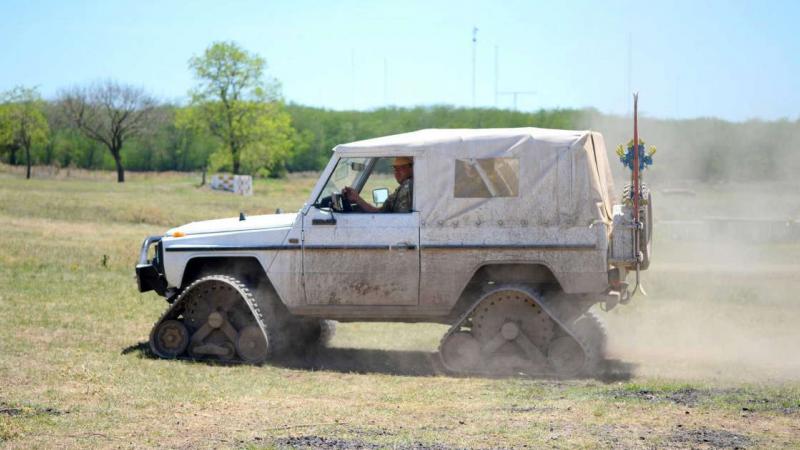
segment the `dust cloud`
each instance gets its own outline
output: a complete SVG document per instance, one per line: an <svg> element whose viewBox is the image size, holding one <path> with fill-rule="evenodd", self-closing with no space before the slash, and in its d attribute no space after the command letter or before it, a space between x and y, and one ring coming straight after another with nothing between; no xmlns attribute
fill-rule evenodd
<svg viewBox="0 0 800 450"><path fill-rule="evenodd" d="M657 123L644 120L640 132L647 143L659 146L654 165L643 174L653 193L655 219L653 263L642 279L649 296L637 295L631 303L601 314L608 324L610 358L635 364L637 375L687 379L711 379L750 382L800 380L800 188L800 183L794 175L800 158L797 140L783 141L776 151L758 155L758 164L741 160L747 150L739 147L752 145L751 152L763 150L755 144L763 137L764 123L716 124L700 127L712 134L701 139L716 144L696 145L698 123ZM602 131L611 157L617 144L627 142L631 133L631 121L599 116L589 120L590 128ZM614 160L616 191L620 192L629 175ZM734 128L737 135L734 142L723 134Z"/></svg>

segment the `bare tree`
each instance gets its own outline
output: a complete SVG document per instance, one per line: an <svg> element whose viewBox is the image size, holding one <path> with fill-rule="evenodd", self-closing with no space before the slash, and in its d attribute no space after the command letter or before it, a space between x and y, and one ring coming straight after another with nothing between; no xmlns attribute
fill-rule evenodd
<svg viewBox="0 0 800 450"><path fill-rule="evenodd" d="M124 171L121 160L121 151L126 140L143 132L148 125L157 104L156 100L145 93L143 89L108 80L85 87L75 87L62 91L59 96L59 103L63 112L69 121L89 138L105 145L113 156L116 165L118 182L124 182Z"/></svg>

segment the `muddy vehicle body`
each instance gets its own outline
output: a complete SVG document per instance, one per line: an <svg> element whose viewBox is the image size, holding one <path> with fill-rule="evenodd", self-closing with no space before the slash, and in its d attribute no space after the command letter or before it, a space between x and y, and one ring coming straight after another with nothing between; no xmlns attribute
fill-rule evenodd
<svg viewBox="0 0 800 450"><path fill-rule="evenodd" d="M631 207L622 205L614 189L603 137L597 132L520 128L473 130L424 130L336 146L308 201L298 213L244 217L191 223L145 240L136 270L140 291L155 290L171 304L151 332L151 347L158 356L219 359L260 363L280 353L304 349L322 342L331 334L330 321L377 321L430 322L451 325L439 345L443 367L454 372L517 372L564 375L592 372L604 353L605 330L588 308L600 302L610 308L627 299L626 275L639 261L641 267L649 257L649 234L634 247ZM392 179L386 169L395 157L413 157L413 211L406 213L365 213L342 197L341 190L348 185L378 205L387 197Z"/></svg>

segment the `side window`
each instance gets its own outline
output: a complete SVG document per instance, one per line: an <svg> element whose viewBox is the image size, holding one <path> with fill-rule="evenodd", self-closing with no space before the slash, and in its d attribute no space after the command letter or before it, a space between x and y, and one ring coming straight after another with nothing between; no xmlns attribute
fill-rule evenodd
<svg viewBox="0 0 800 450"><path fill-rule="evenodd" d="M340 159L316 200L315 205L321 207L331 207L334 211L348 213L369 212L389 212L400 213L413 211L413 160L409 157L372 157L368 158L346 157ZM412 186L400 190L400 181L411 179ZM345 190L346 186L353 189Z"/></svg>
<svg viewBox="0 0 800 450"><path fill-rule="evenodd" d="M380 208L384 202L375 200L385 200L385 198L375 198L373 193L377 190L385 190L387 195L393 193L396 189L398 184L393 175L392 158L380 157L377 160L373 170L361 191L363 194L363 198L375 206Z"/></svg>
<svg viewBox="0 0 800 450"><path fill-rule="evenodd" d="M374 160L374 167L364 185L360 187L361 199L358 203L362 211L392 213L409 213L414 211L413 206L413 157L379 157Z"/></svg>
<svg viewBox="0 0 800 450"><path fill-rule="evenodd" d="M487 158L483 159L455 159L454 188L454 198L478 198L515 197L519 196L519 160L515 158Z"/></svg>
<svg viewBox="0 0 800 450"><path fill-rule="evenodd" d="M328 180L317 201L325 197L329 197L332 193L341 191L346 186L352 185L362 174L366 169L369 158L341 158L336 167Z"/></svg>

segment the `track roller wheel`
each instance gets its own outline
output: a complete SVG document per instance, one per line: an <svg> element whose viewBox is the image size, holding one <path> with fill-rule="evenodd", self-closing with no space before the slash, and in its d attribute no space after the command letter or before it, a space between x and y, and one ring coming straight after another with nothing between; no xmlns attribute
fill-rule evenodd
<svg viewBox="0 0 800 450"><path fill-rule="evenodd" d="M288 322L292 350L299 353L316 348L327 346L333 338L336 328L336 322L329 320L302 318L292 317Z"/></svg>
<svg viewBox="0 0 800 450"><path fill-rule="evenodd" d="M158 325L154 333L154 336L151 342L154 351L161 356L167 358L175 358L184 353L189 343L189 333L187 328L181 321L175 320L165 320Z"/></svg>
<svg viewBox="0 0 800 450"><path fill-rule="evenodd" d="M476 369L481 361L481 350L479 342L473 337L472 333L465 331L459 331L449 336L443 343L440 349L440 356L445 367L454 372L468 372Z"/></svg>
<svg viewBox="0 0 800 450"><path fill-rule="evenodd" d="M583 367L585 358L584 351L575 339L570 336L564 335L553 340L549 345L547 359L550 365L555 372L560 375L574 375Z"/></svg>
<svg viewBox="0 0 800 450"><path fill-rule="evenodd" d="M255 325L250 325L240 330L236 343L236 350L240 358L247 363L256 364L263 363L269 355L268 346L261 329Z"/></svg>

